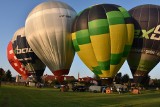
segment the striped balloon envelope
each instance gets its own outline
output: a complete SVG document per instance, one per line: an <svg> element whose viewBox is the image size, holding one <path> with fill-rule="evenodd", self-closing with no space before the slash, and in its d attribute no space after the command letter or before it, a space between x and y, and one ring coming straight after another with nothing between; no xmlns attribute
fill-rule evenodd
<svg viewBox="0 0 160 107"><path fill-rule="evenodd" d="M74 22L72 29L72 39L74 47L75 50L80 58L84 63L93 73L97 75L101 78L113 78L120 68L124 62L130 50L132 44L134 31L134 26L132 22L132 20L129 13L122 7L117 5L111 4L100 4L89 7L78 14Z"/></svg>
<svg viewBox="0 0 160 107"><path fill-rule="evenodd" d="M72 64L75 53L74 49L73 48L71 36L71 26L75 17L77 16L76 12L72 7L65 3L58 1L51 1L47 2L44 2L36 6L29 14L26 20L25 24L25 28L26 38L30 46L36 54L45 64L52 72L55 76L67 75L69 73L71 65Z"/></svg>
<svg viewBox="0 0 160 107"><path fill-rule="evenodd" d="M26 80L29 75L27 70L24 66L17 58L14 53L12 45L12 42L10 41L7 47L7 57L10 64L23 78L24 79Z"/></svg>
<svg viewBox="0 0 160 107"><path fill-rule="evenodd" d="M134 78L135 82L141 82L145 76L147 76L150 71L159 63L160 57L160 6L156 5L149 4L143 5L137 6L128 11L132 16L134 20L135 30L134 39L130 54L129 55L127 59L129 65Z"/></svg>

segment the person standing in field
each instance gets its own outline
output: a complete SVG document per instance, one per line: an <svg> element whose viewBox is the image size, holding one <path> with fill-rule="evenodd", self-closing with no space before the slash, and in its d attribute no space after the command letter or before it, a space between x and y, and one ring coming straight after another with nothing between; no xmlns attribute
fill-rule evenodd
<svg viewBox="0 0 160 107"><path fill-rule="evenodd" d="M106 88L104 86L102 89L102 93L105 93Z"/></svg>

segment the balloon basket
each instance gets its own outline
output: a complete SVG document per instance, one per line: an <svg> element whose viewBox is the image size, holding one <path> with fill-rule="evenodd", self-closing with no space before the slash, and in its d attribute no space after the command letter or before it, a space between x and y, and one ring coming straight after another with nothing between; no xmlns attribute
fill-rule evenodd
<svg viewBox="0 0 160 107"><path fill-rule="evenodd" d="M113 78L101 78L100 81L102 86L111 86L113 83Z"/></svg>
<svg viewBox="0 0 160 107"><path fill-rule="evenodd" d="M134 88L132 91L133 94L140 94L140 90L138 88Z"/></svg>
<svg viewBox="0 0 160 107"><path fill-rule="evenodd" d="M107 87L106 90L106 94L111 94L112 92L110 87Z"/></svg>
<svg viewBox="0 0 160 107"><path fill-rule="evenodd" d="M134 76L134 82L138 84L139 83L141 83L144 77L145 76Z"/></svg>

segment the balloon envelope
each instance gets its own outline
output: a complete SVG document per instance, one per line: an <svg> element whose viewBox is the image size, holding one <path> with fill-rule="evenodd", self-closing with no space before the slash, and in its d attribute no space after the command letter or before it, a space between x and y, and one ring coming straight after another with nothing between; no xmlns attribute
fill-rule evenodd
<svg viewBox="0 0 160 107"><path fill-rule="evenodd" d="M7 57L9 62L14 69L25 79L27 79L28 75L29 76L28 72L21 62L18 60L13 51L12 42L10 41L7 47Z"/></svg>
<svg viewBox="0 0 160 107"><path fill-rule="evenodd" d="M129 55L127 60L132 73L135 80L135 82L141 82L143 78L144 77L159 63L160 57L160 6L148 4L146 5L142 5L132 8L129 12L132 16L134 20L135 30L134 39L130 54Z"/></svg>
<svg viewBox="0 0 160 107"><path fill-rule="evenodd" d="M40 4L33 9L28 16L26 20L25 26L26 36L29 44L34 51L38 56L48 67L56 76L65 75L69 73L69 70L71 66L75 52L74 52L71 39L71 27L74 17L75 19L76 14L75 10L73 8L66 4L61 2L55 1L51 1L53 2L45 2Z"/></svg>
<svg viewBox="0 0 160 107"><path fill-rule="evenodd" d="M132 20L128 12L122 7L117 5L111 4L99 4L86 9L79 14L76 18L73 25L72 32L72 39L74 47L76 51L80 58L92 72L102 78L113 78L120 68L124 62L130 50L133 39L134 30L134 26L132 22Z"/></svg>
<svg viewBox="0 0 160 107"><path fill-rule="evenodd" d="M42 76L46 66L45 65L36 55L31 48L28 43L26 39L25 33L24 29L25 30L23 26L22 28L18 29L15 33L12 39L12 44L14 52L19 61L23 64L30 74L36 77L38 77L37 79L41 77L39 76Z"/></svg>

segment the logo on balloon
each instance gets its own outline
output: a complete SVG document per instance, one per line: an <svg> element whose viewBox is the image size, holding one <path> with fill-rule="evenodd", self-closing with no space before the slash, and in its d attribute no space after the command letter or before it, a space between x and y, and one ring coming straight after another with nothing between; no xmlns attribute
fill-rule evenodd
<svg viewBox="0 0 160 107"><path fill-rule="evenodd" d="M135 30L135 38L143 38L155 40L160 40L160 25L159 25L156 27L152 28L149 30L148 31L144 29L140 30ZM141 35L141 33L142 33L142 34Z"/></svg>
<svg viewBox="0 0 160 107"><path fill-rule="evenodd" d="M29 45L27 41L25 36L19 35L17 35L17 36L12 45L13 45L14 52L19 61L25 65L25 64L30 63L35 63L35 60L38 59L37 57Z"/></svg>
<svg viewBox="0 0 160 107"><path fill-rule="evenodd" d="M58 17L62 17L71 18L71 16L67 15L61 15Z"/></svg>
<svg viewBox="0 0 160 107"><path fill-rule="evenodd" d="M34 51L30 48L24 48L20 49L19 50L18 45L15 50L15 51L16 54L29 53Z"/></svg>
<svg viewBox="0 0 160 107"><path fill-rule="evenodd" d="M160 52L155 50L143 49L135 49L137 48L133 49L132 48L131 52L142 53L153 55L155 55L160 56Z"/></svg>

